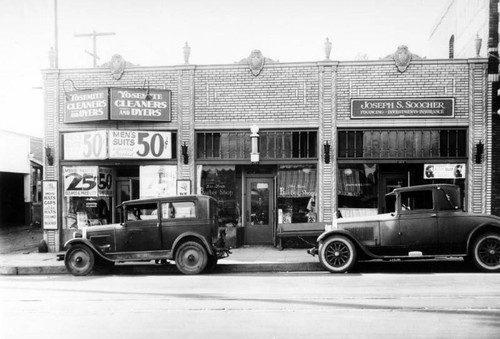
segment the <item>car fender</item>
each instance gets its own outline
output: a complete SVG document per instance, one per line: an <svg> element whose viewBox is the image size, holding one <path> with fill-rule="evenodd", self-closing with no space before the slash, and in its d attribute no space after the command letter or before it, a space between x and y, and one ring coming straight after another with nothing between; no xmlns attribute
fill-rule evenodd
<svg viewBox="0 0 500 339"><path fill-rule="evenodd" d="M482 233L491 232L493 232L500 233L500 224L496 223L486 222L478 226L472 231L470 233L467 240L467 245L466 249L468 255L469 254L472 243L477 236Z"/></svg>
<svg viewBox="0 0 500 339"><path fill-rule="evenodd" d="M177 248L184 240L189 239L196 238L196 240L201 242L204 246L207 251L208 254L212 256L214 254L212 246L208 243L204 237L200 236L200 234L193 232L186 232L181 234L175 239L175 240L172 247L172 254L176 253Z"/></svg>
<svg viewBox="0 0 500 339"><path fill-rule="evenodd" d="M336 230L328 231L323 233L318 237L317 242L318 244L323 240L335 235L341 235L347 238L353 242L358 250L360 250L362 253L371 258L380 258L369 251L362 243L360 243L353 235L353 234L346 230L343 230L339 229L341 230Z"/></svg>
<svg viewBox="0 0 500 339"><path fill-rule="evenodd" d="M93 252L101 258L108 261L113 261L102 254L102 253L92 242L87 239L79 238L75 238L71 239L65 243L64 248L67 249L71 246L72 246L76 244L81 244L85 245L90 248Z"/></svg>

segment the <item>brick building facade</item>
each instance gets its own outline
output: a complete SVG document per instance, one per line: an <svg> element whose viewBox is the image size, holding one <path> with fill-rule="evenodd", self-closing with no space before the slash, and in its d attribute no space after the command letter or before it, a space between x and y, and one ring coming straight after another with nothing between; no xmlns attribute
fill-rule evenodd
<svg viewBox="0 0 500 339"><path fill-rule="evenodd" d="M57 182L58 211L54 225L44 231L50 250L59 250L75 229L84 224L116 222L119 218L115 206L125 199L167 194L201 193L215 196L220 202L222 223L235 238L236 244L277 244L277 230L290 224L304 230L332 221L338 209L344 216L358 216L386 212L384 194L398 186L443 182L454 183L463 187L465 208L476 213L491 213L491 174L491 102L487 72L488 60L480 58L445 60L420 59L403 48L384 60L345 62L331 61L292 63L274 62L258 54L253 61L227 65L188 65L165 67L135 67L127 64L122 75L110 74L109 68L53 70L44 71L46 130L45 141L55 156L52 164L45 163L45 180ZM111 93L130 91L128 103L136 107L161 107L153 100L169 93L167 118L157 122L148 118L144 112L132 119L127 115L113 118L109 112L117 102ZM67 117L71 108L98 107L97 103L67 104L80 95L88 94L98 88L107 104L102 118L90 120ZM485 145L481 161L474 161L478 144ZM141 147L132 154L129 145L140 142Z"/></svg>

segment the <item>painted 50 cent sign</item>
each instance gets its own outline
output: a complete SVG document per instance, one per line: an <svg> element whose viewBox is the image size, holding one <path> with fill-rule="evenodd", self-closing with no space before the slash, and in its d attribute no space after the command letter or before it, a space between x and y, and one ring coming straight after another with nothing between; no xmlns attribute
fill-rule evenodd
<svg viewBox="0 0 500 339"><path fill-rule="evenodd" d="M115 130L109 132L109 158L114 159L172 159L172 147L171 132L153 131L121 131Z"/></svg>
<svg viewBox="0 0 500 339"><path fill-rule="evenodd" d="M91 131L71 133L64 134L64 160L86 160L109 159L172 159L172 133L163 131L144 131L122 130L104 130L100 131Z"/></svg>

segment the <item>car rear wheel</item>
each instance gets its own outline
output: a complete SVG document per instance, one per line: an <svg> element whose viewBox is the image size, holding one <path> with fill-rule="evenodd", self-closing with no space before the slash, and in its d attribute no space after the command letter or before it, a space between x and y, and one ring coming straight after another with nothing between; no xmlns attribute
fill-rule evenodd
<svg viewBox="0 0 500 339"><path fill-rule="evenodd" d="M175 262L177 267L183 274L192 275L201 273L206 267L208 262L208 255L206 250L203 245L197 242L193 241L188 241L180 245L180 246L176 252L175 258Z"/></svg>
<svg viewBox="0 0 500 339"><path fill-rule="evenodd" d="M333 236L320 243L319 250L319 259L321 264L329 271L333 273L342 273L347 271L352 268L356 261L356 250L354 244L348 238L341 236Z"/></svg>
<svg viewBox="0 0 500 339"><path fill-rule="evenodd" d="M95 258L93 251L87 246L80 244L76 244L71 247L67 252L65 256L65 265L68 271L72 274L76 276L81 276L88 275L92 270L94 268Z"/></svg>
<svg viewBox="0 0 500 339"><path fill-rule="evenodd" d="M487 233L480 236L474 243L472 250L472 258L476 266L480 269L487 272L495 272L500 271L500 234L494 233Z"/></svg>

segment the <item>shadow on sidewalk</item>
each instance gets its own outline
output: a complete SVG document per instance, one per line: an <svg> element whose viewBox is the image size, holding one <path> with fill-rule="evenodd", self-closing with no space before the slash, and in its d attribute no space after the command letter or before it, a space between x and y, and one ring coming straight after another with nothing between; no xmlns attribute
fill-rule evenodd
<svg viewBox="0 0 500 339"><path fill-rule="evenodd" d="M0 227L0 254L19 253L29 253L38 252L38 247L43 237L43 229L39 226L19 225L21 226Z"/></svg>

